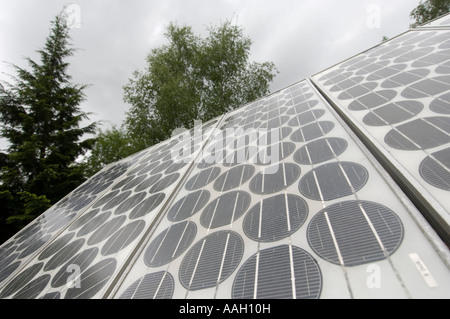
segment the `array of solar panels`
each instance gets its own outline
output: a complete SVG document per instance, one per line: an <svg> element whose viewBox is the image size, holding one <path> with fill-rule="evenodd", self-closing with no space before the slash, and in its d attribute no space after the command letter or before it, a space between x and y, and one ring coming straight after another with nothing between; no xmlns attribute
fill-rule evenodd
<svg viewBox="0 0 450 319"><path fill-rule="evenodd" d="M449 191L449 142L450 84L448 80L450 35L445 29L412 31L306 80L176 136L171 139L104 169L0 247L0 298L190 298L248 299L257 298L450 298L449 250L399 187L329 103L328 98L368 135L381 142L385 136L385 148L409 173L405 178L418 177L448 214L447 203L443 198ZM316 86L328 97L323 98Z"/></svg>

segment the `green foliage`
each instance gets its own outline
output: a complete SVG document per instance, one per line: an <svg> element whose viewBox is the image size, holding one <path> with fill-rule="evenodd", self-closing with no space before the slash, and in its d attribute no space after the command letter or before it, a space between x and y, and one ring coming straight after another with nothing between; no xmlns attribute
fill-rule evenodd
<svg viewBox="0 0 450 319"><path fill-rule="evenodd" d="M88 176L94 175L96 173L106 165L117 161L135 153L135 151L130 144L129 140L124 131L113 126L112 129L104 131L106 132L99 131L95 144L94 144L90 155L87 161L87 167L86 172Z"/></svg>
<svg viewBox="0 0 450 319"><path fill-rule="evenodd" d="M450 12L450 0L427 0L425 1L421 1L419 5L411 12L410 16L415 22L411 24L411 28L414 28L418 26L426 23L432 20Z"/></svg>
<svg viewBox="0 0 450 319"><path fill-rule="evenodd" d="M244 35L243 29L228 21L218 26L211 26L208 30L209 34L205 39L195 35L189 26L180 27L172 23L167 28L165 35L169 43L151 51L147 58L147 68L143 71L136 71L124 89L124 101L131 105L124 124L128 135L135 150L138 151L169 138L176 128L192 128L196 119L204 122L252 101L269 93L269 85L277 73L275 66L272 62L250 63L249 57L252 41Z"/></svg>
<svg viewBox="0 0 450 319"><path fill-rule="evenodd" d="M44 211L51 207L50 199L49 201L45 195L38 196L34 194L25 191L18 193L20 200L23 204L24 209L22 214L16 214L7 218L7 224L16 224L19 229L27 224Z"/></svg>
<svg viewBox="0 0 450 319"><path fill-rule="evenodd" d="M83 165L76 163L77 159L91 148L93 141L89 139L81 141L85 134L95 133L97 122L82 128L81 122L88 119L88 114L80 110L79 105L85 98L83 91L87 86L71 83L71 76L66 73L70 64L64 61L75 53L69 42L69 30L64 19L58 16L52 22L52 28L43 48L37 51L40 55L40 64L26 57L30 70L13 65L16 75L14 84L6 83L0 84L0 118L1 124L0 135L10 143L6 153L0 153L0 193L7 209L2 209L2 220L7 219L9 223L20 224L29 221L49 207L50 203L55 203L79 185L85 180Z"/></svg>

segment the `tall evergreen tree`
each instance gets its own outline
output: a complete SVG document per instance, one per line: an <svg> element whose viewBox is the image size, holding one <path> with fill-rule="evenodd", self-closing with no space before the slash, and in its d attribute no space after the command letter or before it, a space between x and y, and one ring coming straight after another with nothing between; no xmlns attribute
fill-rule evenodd
<svg viewBox="0 0 450 319"><path fill-rule="evenodd" d="M63 17L57 16L52 22L51 30L43 48L37 51L40 56L40 64L26 57L30 70L13 65L17 74L14 78L15 84L6 83L0 84L0 106L1 136L9 141L9 146L6 153L0 153L0 201L3 205L0 214L1 222L16 223L19 228L28 222L82 183L85 179L82 165L76 163L76 159L90 148L93 142L91 139L81 140L84 135L95 132L97 123L82 127L82 121L88 118L88 114L79 109L80 103L85 100L84 90L87 85L71 84L71 76L67 73L69 64L66 60L76 51L71 46L69 33L70 29Z"/></svg>

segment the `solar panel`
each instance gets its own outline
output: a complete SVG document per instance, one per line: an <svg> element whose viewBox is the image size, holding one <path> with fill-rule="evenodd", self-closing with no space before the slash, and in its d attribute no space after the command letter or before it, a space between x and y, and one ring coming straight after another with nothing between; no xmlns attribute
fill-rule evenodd
<svg viewBox="0 0 450 319"><path fill-rule="evenodd" d="M450 147L450 120L449 115L450 72L448 68L450 61L450 32L449 17L445 16L419 28L410 31L331 68L313 76L312 80L326 96L358 134L369 140L373 151L382 162L414 199L416 204L421 207L428 219L438 230L441 236L449 243L450 237L450 203L448 199L448 190L450 165L445 157Z"/></svg>
<svg viewBox="0 0 450 319"><path fill-rule="evenodd" d="M450 29L430 25L408 32L318 74L173 137L138 154L108 166L0 247L0 298L63 298L180 299L351 298L445 298L450 296L450 255L446 246L422 215L423 211L399 179L408 181L429 200L428 207L446 206L448 201L442 200L449 189L449 122L446 116L450 89L448 43ZM385 160L398 168L394 175Z"/></svg>

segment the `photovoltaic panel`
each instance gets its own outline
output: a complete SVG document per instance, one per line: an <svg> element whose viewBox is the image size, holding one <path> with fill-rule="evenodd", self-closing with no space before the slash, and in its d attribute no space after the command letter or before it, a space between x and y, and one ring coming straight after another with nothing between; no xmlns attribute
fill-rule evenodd
<svg viewBox="0 0 450 319"><path fill-rule="evenodd" d="M167 272L175 281L171 298L220 298L356 298L397 296L403 298L423 296L425 291L417 288L425 282L417 282L406 270L415 267L407 255L412 250L422 256L437 249L423 235L419 214L398 189L393 192L393 182L386 182L386 173L308 81L303 81L224 116L188 176L158 225L132 261L130 270L122 276L110 298L129 298L128 291L150 276ZM162 251L165 246L157 244L172 229L180 229L177 235L166 242L183 249L182 254L159 265L150 265L146 260L157 257L156 246ZM386 276L383 289L374 291L364 282L358 282L359 275L375 264ZM187 222L196 225L195 239L186 241L181 230ZM204 180L202 187L203 197L198 189L192 186L195 180ZM257 116L277 107L281 110L267 117ZM448 268L443 265L435 275L448 276ZM271 161L262 161L261 149L265 150L267 158L272 154ZM270 136L269 143L258 144L263 136ZM216 161L207 165L205 160L218 154ZM440 257L437 252L432 263L439 264ZM174 219L174 214L180 214L185 219ZM298 118L309 119L299 124ZM266 148L274 145L271 154ZM289 144L287 148L279 147L285 143ZM154 285L162 281L159 276ZM236 143L237 138L246 143ZM438 292L427 290L426 294ZM251 128L244 132L243 127ZM267 132L269 126L273 131Z"/></svg>
<svg viewBox="0 0 450 319"><path fill-rule="evenodd" d="M313 76L312 80L327 97L357 133L369 142L372 151L410 194L431 223L438 229L441 236L449 244L450 236L450 205L448 189L450 167L444 155L450 147L450 119L449 115L450 79L450 71L447 67L450 62L450 32L449 17L446 16L427 25L414 29L331 68ZM358 86L370 86L371 91L356 93ZM358 77L358 84L344 86L354 77Z"/></svg>
<svg viewBox="0 0 450 319"><path fill-rule="evenodd" d="M0 247L0 298L49 298L195 299L199 298L238 299L292 298L296 299L339 298L447 298L450 294L450 255L446 246L422 215L422 208L408 191L403 193L400 177L418 188L433 207L449 190L449 137L448 107L450 63L448 30L445 17L378 46L318 74L191 129L180 132L168 140L105 168ZM385 158L402 174L394 175Z"/></svg>

